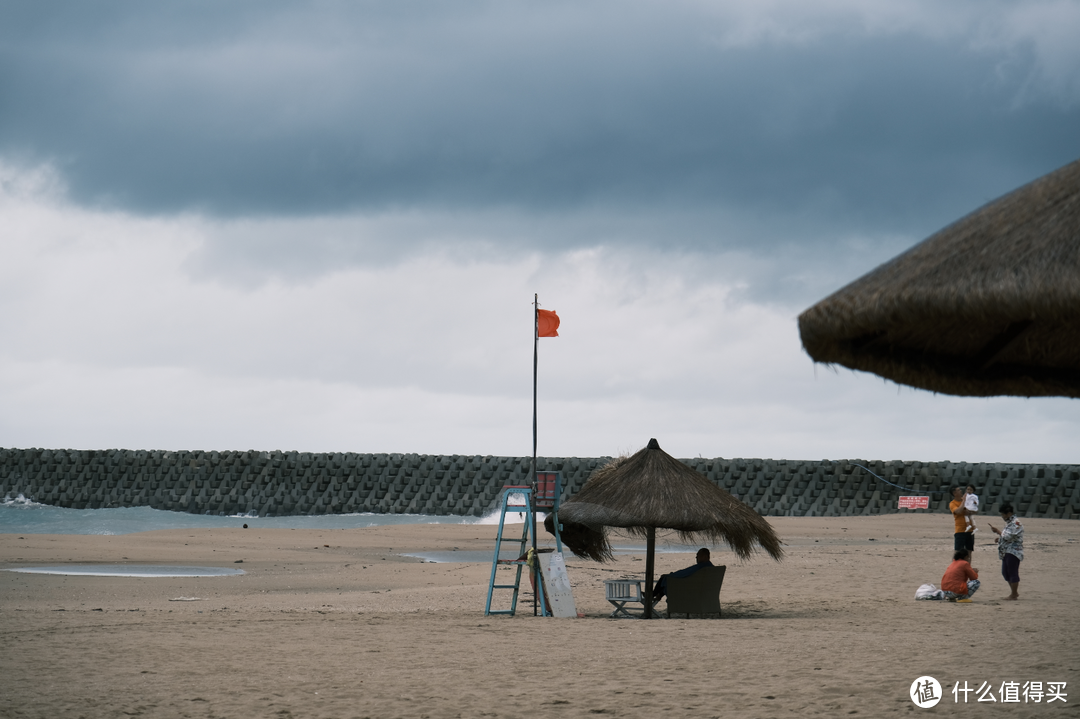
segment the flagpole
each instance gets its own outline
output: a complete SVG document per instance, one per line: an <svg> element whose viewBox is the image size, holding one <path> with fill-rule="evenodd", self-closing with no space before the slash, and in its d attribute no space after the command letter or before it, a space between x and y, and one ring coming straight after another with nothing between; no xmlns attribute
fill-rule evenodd
<svg viewBox="0 0 1080 719"><path fill-rule="evenodd" d="M533 555L536 559L536 567L532 570L538 575L539 561L536 551L537 547L537 530L535 510L535 505L537 485L537 385L538 363L538 294L534 292L534 350L533 405L532 429L533 433L532 454L532 497L531 506L532 512L528 519L532 524L531 528ZM534 616L536 616L538 604L537 597L538 592L534 589ZM539 576L535 576L535 586L538 587L543 579Z"/></svg>
<svg viewBox="0 0 1080 719"><path fill-rule="evenodd" d="M534 360L533 367L534 371L533 384L533 405L532 428L533 437L532 450L532 463L531 467L533 488L535 492L537 477L537 385L538 363L538 294L534 294Z"/></svg>

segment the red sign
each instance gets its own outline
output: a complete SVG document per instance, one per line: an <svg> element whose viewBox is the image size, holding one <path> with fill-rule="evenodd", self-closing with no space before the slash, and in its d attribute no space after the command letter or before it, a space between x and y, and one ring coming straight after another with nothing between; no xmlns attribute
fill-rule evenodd
<svg viewBox="0 0 1080 719"><path fill-rule="evenodd" d="M929 496L901 496L899 499L898 509L927 509L929 506Z"/></svg>

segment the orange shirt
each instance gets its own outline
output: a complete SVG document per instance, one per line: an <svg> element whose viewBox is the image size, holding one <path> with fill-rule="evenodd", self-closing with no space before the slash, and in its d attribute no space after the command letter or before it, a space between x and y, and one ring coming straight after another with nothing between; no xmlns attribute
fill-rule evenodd
<svg viewBox="0 0 1080 719"><path fill-rule="evenodd" d="M967 531L966 516L962 513L960 514L953 514L955 530L956 533L962 533ZM951 512L955 512L956 509L963 509L963 500L955 500L949 503L949 508Z"/></svg>
<svg viewBox="0 0 1080 719"><path fill-rule="evenodd" d="M968 590L967 583L967 579L977 579L979 574L972 568L969 562L965 560L954 560L947 569L941 581L941 589L952 592L959 595L967 594Z"/></svg>

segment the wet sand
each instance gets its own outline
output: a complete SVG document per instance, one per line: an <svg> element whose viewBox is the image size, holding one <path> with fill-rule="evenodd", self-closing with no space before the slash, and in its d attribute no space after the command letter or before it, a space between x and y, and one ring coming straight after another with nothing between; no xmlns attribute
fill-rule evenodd
<svg viewBox="0 0 1080 719"><path fill-rule="evenodd" d="M729 567L721 596L723 619L610 620L602 579L643 574L642 555L621 555L609 566L570 558L568 564L576 605L586 618L561 620L531 616L531 595L523 599L517 617L483 616L491 562L433 563L401 555L426 551L491 552L496 528L476 525L414 525L342 530L174 530L117 536L0 535L0 568L72 563L201 565L245 569L238 577L119 578L0 573L0 717L656 717L888 716L922 712L907 696L912 680L924 674L938 678L947 696L933 711L975 716L1080 716L1080 521L1027 519L1020 602L1002 601L1008 590L985 518L981 518L974 562L984 583L971 605L913 601L915 589L924 582L938 583L951 558L952 518L941 514L846 518L769 518L787 546L782 564L761 555L743 564L723 550L713 558ZM1066 682L1067 703L1000 703L1001 682ZM955 704L950 690L957 679L974 688L988 681L998 702ZM693 563L692 548L685 554L658 554L658 571L670 571Z"/></svg>

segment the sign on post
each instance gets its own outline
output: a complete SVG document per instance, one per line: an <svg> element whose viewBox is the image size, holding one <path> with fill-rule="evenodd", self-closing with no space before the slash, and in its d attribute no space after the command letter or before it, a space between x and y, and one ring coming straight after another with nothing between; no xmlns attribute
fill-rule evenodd
<svg viewBox="0 0 1080 719"><path fill-rule="evenodd" d="M925 509L929 508L929 496L900 496L899 500L898 509Z"/></svg>

